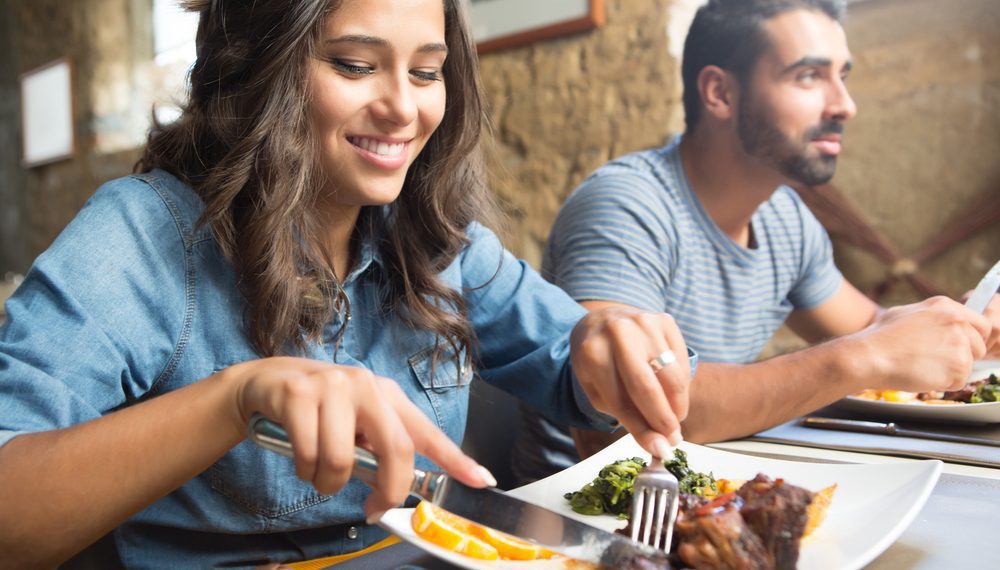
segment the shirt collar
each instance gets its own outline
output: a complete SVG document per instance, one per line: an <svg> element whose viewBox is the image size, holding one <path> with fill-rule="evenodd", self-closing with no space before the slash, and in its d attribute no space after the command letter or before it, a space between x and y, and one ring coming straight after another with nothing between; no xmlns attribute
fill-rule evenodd
<svg viewBox="0 0 1000 570"><path fill-rule="evenodd" d="M350 283L357 279L374 265L376 267L380 269L384 269L384 263L379 249L377 245L383 236L384 230L383 224L372 224L372 231L364 233L360 241L358 252L358 260L344 281L345 284ZM385 216L387 213L387 206L381 208L381 211L373 214L376 216Z"/></svg>

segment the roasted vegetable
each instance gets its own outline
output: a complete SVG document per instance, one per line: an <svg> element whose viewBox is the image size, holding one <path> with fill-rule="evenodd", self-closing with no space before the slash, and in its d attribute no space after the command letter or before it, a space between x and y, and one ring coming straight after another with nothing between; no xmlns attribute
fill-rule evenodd
<svg viewBox="0 0 1000 570"><path fill-rule="evenodd" d="M639 472L646 464L642 458L634 457L606 465L592 482L587 484L579 491L564 494L575 512L588 515L613 514L622 519L628 519L635 478ZM674 449L674 459L664 462L664 466L678 478L680 492L705 497L713 497L719 493L714 475L696 472L689 467L686 453L679 449Z"/></svg>
<svg viewBox="0 0 1000 570"><path fill-rule="evenodd" d="M977 387L971 396L970 403L976 403L995 402L1000 401L1000 381L996 374L991 374L985 383Z"/></svg>
<svg viewBox="0 0 1000 570"><path fill-rule="evenodd" d="M620 518L627 518L633 492L635 478L639 472L646 464L642 458L634 457L630 459L620 460L605 466L594 480L586 485L579 491L566 493L564 497L569 501L573 510L578 513L589 515L599 515L605 513L615 514Z"/></svg>
<svg viewBox="0 0 1000 570"><path fill-rule="evenodd" d="M674 449L675 459L668 461L664 461L664 465L678 480L680 492L706 497L714 497L719 493L716 481L711 472L707 474L694 471L689 467L686 453L679 449Z"/></svg>

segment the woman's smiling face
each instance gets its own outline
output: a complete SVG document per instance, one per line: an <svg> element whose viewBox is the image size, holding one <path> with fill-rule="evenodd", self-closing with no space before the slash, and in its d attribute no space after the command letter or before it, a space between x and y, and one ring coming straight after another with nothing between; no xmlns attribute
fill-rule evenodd
<svg viewBox="0 0 1000 570"><path fill-rule="evenodd" d="M446 93L442 70L447 54L443 0L345 0L324 24L315 59L308 63L311 120L319 143L321 168L327 182L327 206L353 209L361 206L389 204L398 197L409 168L442 120L445 111Z"/></svg>

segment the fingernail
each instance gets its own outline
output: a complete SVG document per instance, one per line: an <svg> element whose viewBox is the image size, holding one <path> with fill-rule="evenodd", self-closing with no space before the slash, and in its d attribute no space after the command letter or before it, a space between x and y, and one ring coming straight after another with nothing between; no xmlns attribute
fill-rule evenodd
<svg viewBox="0 0 1000 570"><path fill-rule="evenodd" d="M485 467L480 465L478 469L480 476L487 485L491 487L496 487L498 483L492 473Z"/></svg>
<svg viewBox="0 0 1000 570"><path fill-rule="evenodd" d="M668 440L671 446L675 447L679 445L679 444L683 442L683 436L680 429L677 429L668 436Z"/></svg>
<svg viewBox="0 0 1000 570"><path fill-rule="evenodd" d="M382 517L386 511L377 511L368 515L366 519L366 523L370 525L376 524Z"/></svg>
<svg viewBox="0 0 1000 570"><path fill-rule="evenodd" d="M670 457L670 446L666 440L661 437L656 437L652 444L654 455L659 458L665 458Z"/></svg>

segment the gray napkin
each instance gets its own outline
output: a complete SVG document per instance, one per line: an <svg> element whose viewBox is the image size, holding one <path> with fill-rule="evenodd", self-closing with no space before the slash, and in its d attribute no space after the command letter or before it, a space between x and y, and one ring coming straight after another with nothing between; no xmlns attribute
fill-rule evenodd
<svg viewBox="0 0 1000 570"><path fill-rule="evenodd" d="M909 457L939 459L948 462L1000 468L1000 447L939 441L929 439L839 431L802 427L796 419L751 436L750 440L858 452ZM963 426L948 424L922 424L895 422L901 427L925 431L990 438L1000 440L1000 425ZM825 408L811 415L830 417L851 417L846 414L829 408Z"/></svg>

